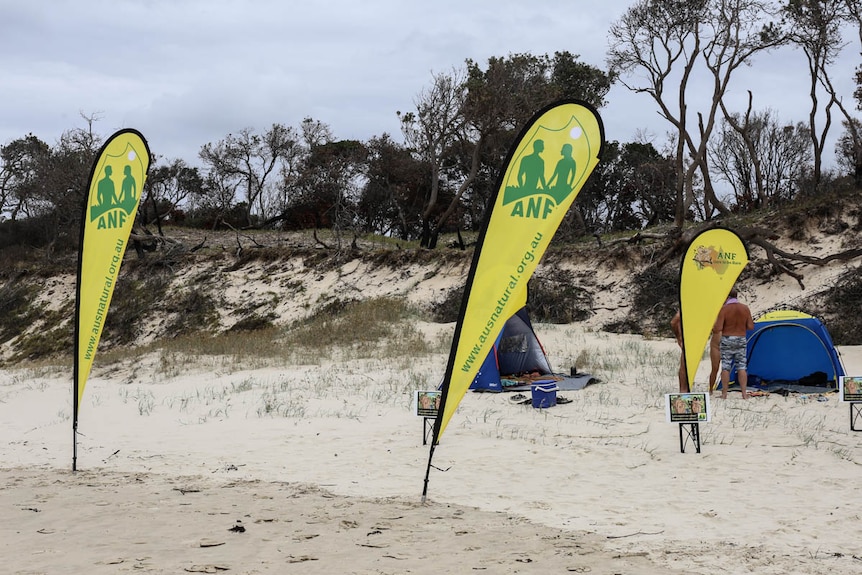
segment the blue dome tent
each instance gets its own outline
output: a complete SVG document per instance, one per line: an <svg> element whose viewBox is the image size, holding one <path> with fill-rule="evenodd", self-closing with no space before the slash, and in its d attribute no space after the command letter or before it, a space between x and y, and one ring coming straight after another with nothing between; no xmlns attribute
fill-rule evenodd
<svg viewBox="0 0 862 575"><path fill-rule="evenodd" d="M837 390L839 376L845 375L843 364L826 327L820 319L797 310L777 310L758 317L754 324L754 329L747 333L748 387L770 391L786 390L808 392ZM730 374L730 389L737 388L735 367Z"/></svg>

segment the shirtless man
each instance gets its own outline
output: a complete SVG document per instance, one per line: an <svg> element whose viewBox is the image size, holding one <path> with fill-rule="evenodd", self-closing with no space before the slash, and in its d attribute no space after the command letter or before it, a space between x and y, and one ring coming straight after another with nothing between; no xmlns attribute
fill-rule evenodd
<svg viewBox="0 0 862 575"><path fill-rule="evenodd" d="M711 366L710 374L708 382L708 390L711 395L716 385L716 380L720 370L721 358L720 350L721 330L716 330L714 326L710 340L709 347L709 351ZM726 305L730 300L731 296L729 296L724 305Z"/></svg>
<svg viewBox="0 0 862 575"><path fill-rule="evenodd" d="M730 368L735 364L739 384L743 399L747 399L747 368L746 345L746 332L754 329L754 324L749 307L739 302L737 298L738 293L735 286L730 291L730 297L720 311L714 327L714 333L721 333L720 347L721 363L722 399L726 399L729 383Z"/></svg>

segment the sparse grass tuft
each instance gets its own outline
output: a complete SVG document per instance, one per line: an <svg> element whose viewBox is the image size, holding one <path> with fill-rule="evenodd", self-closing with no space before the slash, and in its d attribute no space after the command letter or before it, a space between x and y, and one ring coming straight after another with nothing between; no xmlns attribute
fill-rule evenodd
<svg viewBox="0 0 862 575"><path fill-rule="evenodd" d="M167 310L173 314L173 320L167 325L167 332L174 334L188 334L211 331L218 327L219 318L216 304L212 297L200 290L194 288L190 288L168 298L167 304Z"/></svg>
<svg viewBox="0 0 862 575"><path fill-rule="evenodd" d="M20 333L22 327L27 325L38 315L38 310L33 304L36 298L37 292L35 286L20 282L16 279L12 279L0 288L0 343L4 343Z"/></svg>
<svg viewBox="0 0 862 575"><path fill-rule="evenodd" d="M360 301L335 300L327 305L318 313L287 331L282 342L287 348L303 348L307 350L331 353L336 349L341 349L355 357L371 357L382 353L378 350L382 347L384 356L406 356L429 353L430 348L424 338L409 321L415 316L403 301L389 298Z"/></svg>
<svg viewBox="0 0 862 575"><path fill-rule="evenodd" d="M449 323L457 321L463 297L463 286L458 287L447 291L443 300L433 306L431 310L431 320L438 323Z"/></svg>
<svg viewBox="0 0 862 575"><path fill-rule="evenodd" d="M117 280L111 302L110 310L106 317L102 335L102 339L106 345L127 345L135 342L139 335L141 324L164 297L170 283L170 276L162 270L158 270L146 275L139 279L125 275L120 275Z"/></svg>
<svg viewBox="0 0 862 575"><path fill-rule="evenodd" d="M528 303L531 317L534 321L559 324L568 324L587 319L592 315L593 299L590 293L581 286L571 271L557 269L551 274L544 275L538 274L531 279Z"/></svg>
<svg viewBox="0 0 862 575"><path fill-rule="evenodd" d="M254 313L236 322L228 331L231 332L251 332L265 330L271 330L273 327L273 321L274 317L271 315L264 316Z"/></svg>

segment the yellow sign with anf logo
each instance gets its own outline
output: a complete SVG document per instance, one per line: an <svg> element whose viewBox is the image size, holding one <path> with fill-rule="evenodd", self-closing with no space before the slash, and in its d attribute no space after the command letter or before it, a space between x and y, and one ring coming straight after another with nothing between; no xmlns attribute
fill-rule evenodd
<svg viewBox="0 0 862 575"><path fill-rule="evenodd" d="M103 147L93 166L82 222L81 243L79 257L75 335L75 393L74 404L75 420L88 376L90 372L111 300L118 272L123 259L149 166L150 154L147 144L142 135L134 130L121 130L110 137Z"/></svg>
<svg viewBox="0 0 862 575"><path fill-rule="evenodd" d="M734 232L725 228L713 228L701 232L690 243L681 262L680 273L680 309L684 357L689 391L717 316L728 295L748 261L748 251L741 238Z"/></svg>
<svg viewBox="0 0 862 575"><path fill-rule="evenodd" d="M487 219L475 251L443 385L442 417L438 418L434 441L438 440L506 321L526 302L527 284L566 213L599 160L603 147L603 128L598 113L584 102L566 101L549 106L541 111L527 124L513 147L495 195L489 205Z"/></svg>

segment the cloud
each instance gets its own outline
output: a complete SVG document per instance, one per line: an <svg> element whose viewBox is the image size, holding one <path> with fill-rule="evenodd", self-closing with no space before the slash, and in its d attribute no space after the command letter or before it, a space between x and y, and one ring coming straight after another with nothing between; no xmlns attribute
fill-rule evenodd
<svg viewBox="0 0 862 575"><path fill-rule="evenodd" d="M365 140L385 132L400 140L397 112L413 109L415 96L430 85L432 74L462 67L467 57L482 65L491 57L516 53L549 54L564 50L579 55L582 61L604 69L608 28L632 3L628 0L596 0L550 6L511 0L493 2L373 0L332 0L300 4L278 0L127 0L58 0L49 4L0 1L0 144L32 132L50 143L71 128L86 126L81 114L100 117L95 129L106 135L126 126L141 130L157 154L194 161L201 146L248 126L261 132L276 122L297 127L305 116L327 123L337 137ZM788 120L807 117L805 65L801 54L782 53L758 58L754 68L740 70L731 97L737 109L747 104L746 88L755 90L755 108L774 107ZM660 143L670 126L658 116L652 100L615 85L602 112L608 138L628 142L642 129L654 134ZM836 80L843 93L852 94L852 62L835 69L848 72Z"/></svg>

